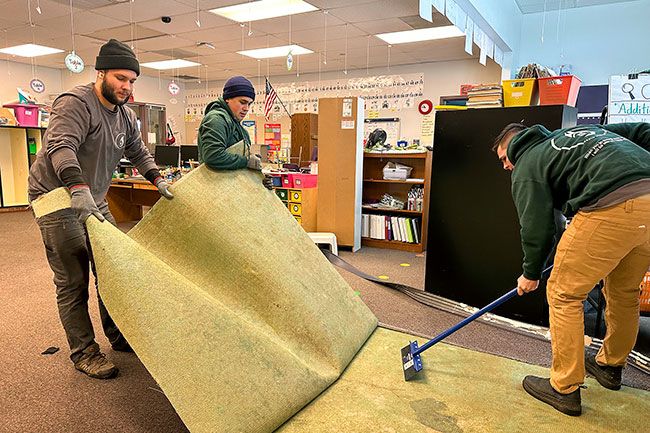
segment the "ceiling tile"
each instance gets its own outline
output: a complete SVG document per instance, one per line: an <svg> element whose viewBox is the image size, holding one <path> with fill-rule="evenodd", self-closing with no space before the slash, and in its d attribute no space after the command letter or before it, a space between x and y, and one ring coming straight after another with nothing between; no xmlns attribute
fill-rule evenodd
<svg viewBox="0 0 650 433"><path fill-rule="evenodd" d="M95 13L105 16L110 17L129 22L137 22L158 19L163 16L172 16L180 14L186 14L196 10L196 8L173 0L166 0L162 1L158 1L154 3L150 1L138 1L122 3L94 9Z"/></svg>
<svg viewBox="0 0 650 433"><path fill-rule="evenodd" d="M174 15L170 23L164 23L158 18L151 20L138 23L147 28L170 34L178 34L200 30L211 29L215 27L226 26L232 25L232 21L208 12L202 11L199 14L201 28L196 25L197 16L196 12L184 14Z"/></svg>
<svg viewBox="0 0 650 433"><path fill-rule="evenodd" d="M381 19L388 17L397 17L419 15L418 5L418 1L405 1L383 0L378 0L370 4L366 4L361 8L357 5L348 6L334 9L330 11L330 15L350 23L354 23L372 20Z"/></svg>

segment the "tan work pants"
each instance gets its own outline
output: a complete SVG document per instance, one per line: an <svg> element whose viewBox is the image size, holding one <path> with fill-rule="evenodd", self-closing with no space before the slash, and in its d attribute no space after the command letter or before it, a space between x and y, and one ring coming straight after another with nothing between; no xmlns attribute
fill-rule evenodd
<svg viewBox="0 0 650 433"><path fill-rule="evenodd" d="M605 318L607 330L603 345L596 358L600 365L623 366L635 343L639 325L639 287L643 277L650 265L650 195L645 195L614 206L590 212L578 212L560 240L554 260L554 267L547 286L552 349L551 384L555 390L561 393L571 393L584 382L584 326L583 303L592 289L601 279L605 280L604 294L606 302Z"/></svg>

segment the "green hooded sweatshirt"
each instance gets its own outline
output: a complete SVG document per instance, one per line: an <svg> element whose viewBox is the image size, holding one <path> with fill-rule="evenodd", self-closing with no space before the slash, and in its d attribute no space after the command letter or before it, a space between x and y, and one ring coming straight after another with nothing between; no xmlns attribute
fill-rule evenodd
<svg viewBox="0 0 650 433"><path fill-rule="evenodd" d="M210 168L222 170L231 170L243 168L247 166L251 142L248 133L235 118L226 102L221 97L206 106L204 117L199 127L198 142L199 162L205 163ZM226 149L244 140L243 153L233 153Z"/></svg>
<svg viewBox="0 0 650 433"><path fill-rule="evenodd" d="M629 183L650 177L650 123L629 123L606 125L584 125L551 132L538 124L516 134L508 145L507 155L514 168L512 175L512 193L519 217L522 247L524 253L523 274L528 279L539 280L545 260L552 249L555 230L553 209L559 209L566 217L572 217L583 207L591 205L604 196Z"/></svg>

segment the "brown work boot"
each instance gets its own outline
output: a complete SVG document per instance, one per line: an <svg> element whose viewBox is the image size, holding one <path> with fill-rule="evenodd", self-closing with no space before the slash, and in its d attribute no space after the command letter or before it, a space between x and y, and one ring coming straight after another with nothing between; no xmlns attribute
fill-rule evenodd
<svg viewBox="0 0 650 433"><path fill-rule="evenodd" d="M75 368L93 378L102 379L107 379L115 377L119 370L115 365L106 359L104 354L99 349L97 345L91 345L83 351L82 357L74 363Z"/></svg>

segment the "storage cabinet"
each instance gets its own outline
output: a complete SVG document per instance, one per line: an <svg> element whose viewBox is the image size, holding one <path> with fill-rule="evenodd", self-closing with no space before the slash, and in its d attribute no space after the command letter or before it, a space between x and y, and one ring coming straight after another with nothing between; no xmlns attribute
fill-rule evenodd
<svg viewBox="0 0 650 433"><path fill-rule="evenodd" d="M428 206L430 186L431 152L409 154L405 153L364 153L363 178L363 201L362 210L363 214L380 215L391 217L406 218L410 220L414 220L419 228L419 236L416 236L418 242L407 242L397 240L362 238L362 245L372 247L396 249L415 252L423 252L427 244ZM408 193L412 186L421 186L423 190L421 210L389 210L370 207L368 203L378 202L386 192L395 198L405 202L405 208L408 201ZM412 167L409 179L422 179L419 181L383 180L383 169L387 162L394 162Z"/></svg>
<svg viewBox="0 0 650 433"><path fill-rule="evenodd" d="M285 205L304 230L308 232L315 232L317 227L316 222L317 214L316 209L316 205L318 193L318 188L312 188L299 189L291 188L276 188L275 193Z"/></svg>
<svg viewBox="0 0 650 433"><path fill-rule="evenodd" d="M512 288L520 274L523 256L519 232L520 226L511 193L511 173L504 170L495 153L491 151L492 143L503 127L512 122L522 122L527 125L540 124L551 130L574 126L577 119L577 109L565 106L535 106L527 107L497 108L436 113L428 226L429 227L425 285L425 291L477 307L482 307ZM537 290L522 297L517 297L495 310L497 314L530 323L544 325L548 323L548 312L545 302L544 280Z"/></svg>
<svg viewBox="0 0 650 433"><path fill-rule="evenodd" d="M296 113L291 116L291 162L302 165L307 161L311 161L313 150L318 144L318 115L313 113Z"/></svg>
<svg viewBox="0 0 650 433"><path fill-rule="evenodd" d="M42 144L42 136L44 129L35 127L4 126L0 128L0 207L28 206L28 182L29 168Z"/></svg>
<svg viewBox="0 0 650 433"><path fill-rule="evenodd" d="M350 98L323 98L319 100L318 130L319 134L318 161L319 168L318 183L318 203L317 212L318 232L335 232L339 246L350 246L354 252L361 247L361 194L362 190L364 103L362 98L352 97Z"/></svg>

